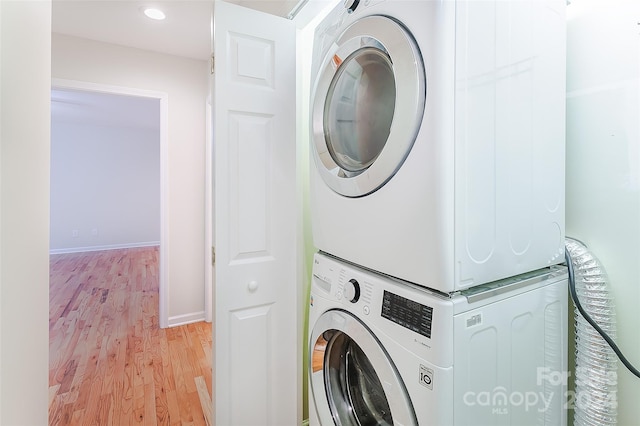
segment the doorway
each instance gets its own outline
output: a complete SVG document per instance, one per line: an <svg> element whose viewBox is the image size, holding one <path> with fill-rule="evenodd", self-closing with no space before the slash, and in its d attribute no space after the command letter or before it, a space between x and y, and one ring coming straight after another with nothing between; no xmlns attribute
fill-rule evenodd
<svg viewBox="0 0 640 426"><path fill-rule="evenodd" d="M70 110L75 110L76 118L93 120L94 124L100 124L90 111L86 103L102 103L102 107L98 108L99 113L106 102L111 102L111 113L119 108L131 108L134 115L118 112L120 118L110 119L131 126L125 120L142 120L146 127L154 126L159 135L158 169L159 179L159 193L156 201L159 208L159 225L158 240L153 242L159 246L159 277L158 312L160 328L168 327L167 298L167 290L168 214L168 166L168 97L166 93L61 79L52 79L52 124L56 113L55 109L67 109L67 114L71 114ZM67 231L67 237L80 240L83 236L91 241L102 241L97 244L83 244L91 248L120 248L128 246L145 245L144 241L130 242L114 237L101 240L101 228L93 222L86 222L85 227L70 225L58 232L62 233ZM73 242L65 242L65 238L61 238L57 252L65 252L64 247L73 246ZM54 234L54 196L52 192L52 219L51 242L55 245ZM55 106L56 100L56 93L61 105ZM145 104L144 113L136 115ZM157 105L158 110L155 114L153 104ZM139 235L150 235L149 230ZM112 216L117 215L118 211L111 211ZM117 161L112 164L124 164ZM74 194L65 194L67 198ZM97 164L103 159L97 159ZM115 155L113 149L110 154ZM119 172L113 169L114 174ZM61 200L68 202L73 200Z"/></svg>
<svg viewBox="0 0 640 426"><path fill-rule="evenodd" d="M172 418L199 424L211 418L211 339L210 324L202 322L168 328L166 276L167 146L167 94L70 81L54 80L52 87L51 248L50 349L50 424L74 424L89 417L101 424L118 424L133 419Z"/></svg>

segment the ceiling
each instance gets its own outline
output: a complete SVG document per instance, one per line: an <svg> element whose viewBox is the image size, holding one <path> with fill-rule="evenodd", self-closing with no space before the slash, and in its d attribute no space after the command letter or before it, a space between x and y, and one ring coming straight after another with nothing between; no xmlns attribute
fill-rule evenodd
<svg viewBox="0 0 640 426"><path fill-rule="evenodd" d="M147 1L131 0L52 0L52 32L59 33L109 43L194 59L208 60L211 52L211 14L214 0L151 0ZM285 18L300 0L233 0L231 2ZM149 5L165 11L166 19L162 21L155 21L147 18L141 10Z"/></svg>
<svg viewBox="0 0 640 426"><path fill-rule="evenodd" d="M214 0L52 0L52 32L103 42L199 60L209 60L211 53L211 17ZM157 103L157 99L90 92L53 89L52 94L52 120L71 122L91 123L101 125L152 128L159 124L158 107L144 103ZM274 15L285 17L294 9L300 0L228 0L237 4ZM336 0L304 0L306 5L298 25L304 25L316 16L322 9ZM152 21L143 14L143 8L150 6L160 9L167 15L164 21Z"/></svg>

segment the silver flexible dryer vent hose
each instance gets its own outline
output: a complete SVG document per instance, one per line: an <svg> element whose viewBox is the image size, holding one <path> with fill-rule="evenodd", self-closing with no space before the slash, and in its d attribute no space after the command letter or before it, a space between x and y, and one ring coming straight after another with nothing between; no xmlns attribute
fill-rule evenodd
<svg viewBox="0 0 640 426"><path fill-rule="evenodd" d="M617 421L617 358L615 353L596 330L590 325L576 307L575 312L576 343L575 394L569 398L569 402L574 402L574 426L598 426L615 425ZM583 308L602 329L612 338L616 338L616 320L613 297L610 292L607 274L599 260L580 242L567 238L565 244L573 266L576 294Z"/></svg>

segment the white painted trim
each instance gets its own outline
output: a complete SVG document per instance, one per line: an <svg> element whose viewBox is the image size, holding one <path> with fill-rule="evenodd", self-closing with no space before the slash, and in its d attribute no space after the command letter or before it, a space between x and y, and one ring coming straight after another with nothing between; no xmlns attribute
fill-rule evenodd
<svg viewBox="0 0 640 426"><path fill-rule="evenodd" d="M168 327L174 327L196 322L200 322L205 320L205 311L200 311L198 312L194 312L192 313L179 315L168 318Z"/></svg>
<svg viewBox="0 0 640 426"><path fill-rule="evenodd" d="M160 195L160 228L159 273L159 325L162 329L168 327L168 290L169 264L168 260L169 246L169 179L168 174L169 144L169 118L168 93L160 93L160 139L160 184L161 188Z"/></svg>
<svg viewBox="0 0 640 426"><path fill-rule="evenodd" d="M168 145L169 141L168 126L168 94L164 92L94 83L81 81L53 78L51 84L52 88L77 90L152 98L160 100L160 239L159 262L159 324L161 328L169 327L168 308L168 253L169 249L168 234L169 195L168 174Z"/></svg>
<svg viewBox="0 0 640 426"><path fill-rule="evenodd" d="M213 235L213 169L212 158L213 144L212 113L211 97L208 97L205 110L206 116L205 122L206 122L205 165L205 243L204 251L205 255L205 284L205 319L208 323L213 321L213 300L214 266L212 263L212 250L214 244Z"/></svg>
<svg viewBox="0 0 640 426"><path fill-rule="evenodd" d="M2 246L5 246L1 242L5 240L2 239L2 230L0 226L0 276L1 277L3 276L2 271ZM2 65L2 59L3 55L0 52L0 99L2 99L2 88L3 84L2 73L3 68ZM4 352L2 349L2 331L0 326L0 366L4 365L2 362L2 355ZM2 313L2 290L3 286L0 285L0 319L3 318ZM2 102L0 102L0 122L4 120L4 116L2 113ZM0 177L2 176L1 166L2 162L1 148L2 144L0 142ZM2 388L5 386L1 386L4 382L0 380L0 401L2 401ZM2 198L0 195L0 223L2 223L1 217L2 207ZM0 25L2 22L2 11L3 5L0 3ZM2 405L0 402L0 419L2 419ZM15 35L15 30L12 30L8 35ZM2 39L2 31L0 31L0 46ZM2 180L0 179L0 189L2 186ZM47 41L43 40L39 43L44 43ZM35 333L30 335L31 336L37 335ZM51 72L50 66L48 72ZM46 229L50 229L48 225ZM51 12L49 12L49 13L51 17ZM0 371L2 371L1 367Z"/></svg>
<svg viewBox="0 0 640 426"><path fill-rule="evenodd" d="M75 247L64 248L56 249L52 249L48 252L51 254L65 254L86 252L90 252L108 250L123 249L134 248L149 247L160 246L160 241L152 241L150 242L144 242L121 244L105 245L97 246Z"/></svg>

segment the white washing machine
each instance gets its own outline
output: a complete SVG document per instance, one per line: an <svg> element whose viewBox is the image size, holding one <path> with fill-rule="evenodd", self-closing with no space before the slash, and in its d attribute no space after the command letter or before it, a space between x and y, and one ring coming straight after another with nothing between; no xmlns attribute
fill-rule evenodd
<svg viewBox="0 0 640 426"><path fill-rule="evenodd" d="M309 323L309 409L311 426L350 425L566 425L567 317L567 277L565 268L555 266L489 285L480 286L450 297L340 261L319 252L314 260Z"/></svg>
<svg viewBox="0 0 640 426"><path fill-rule="evenodd" d="M563 262L564 244L565 0L472 1L349 0L329 14L316 30L312 71L311 131L312 135L311 207L314 243L319 249L368 268L447 293Z"/></svg>

